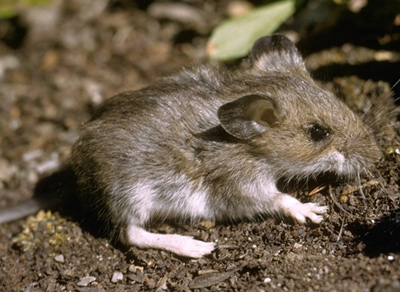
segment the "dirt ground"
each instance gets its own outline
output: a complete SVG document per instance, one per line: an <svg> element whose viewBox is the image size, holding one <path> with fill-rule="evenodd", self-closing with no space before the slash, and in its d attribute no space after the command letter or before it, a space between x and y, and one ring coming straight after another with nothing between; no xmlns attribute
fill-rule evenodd
<svg viewBox="0 0 400 292"><path fill-rule="evenodd" d="M94 292L113 291L383 291L400 291L400 125L393 98L385 102L385 97L400 97L400 84L390 90L400 76L400 16L388 13L371 16L375 8L368 7L359 13L338 12L322 25L309 25L296 32L292 27L300 27L290 21L281 29L299 38L298 46L307 58L308 67L321 85L333 90L361 115L369 108L381 107L381 114L373 117L378 139L384 155L372 177L362 178L362 193L356 183L336 182L329 184L319 182L296 189L292 194L304 201L315 201L329 206L329 214L320 225L299 225L271 218L257 222L222 223L202 222L195 225L162 225L153 227L159 232L187 234L208 241L217 241L220 247L211 256L197 260L189 260L161 251L122 247L86 228L74 214L75 202L64 205L59 211L44 211L28 218L0 226L0 291L21 291L25 292L64 291ZM49 7L24 9L16 18L0 21L0 208L14 205L42 192L71 193L68 174L60 171L68 159L71 146L78 136L80 126L104 100L121 91L138 89L165 75L173 74L182 67L205 61L205 47L212 29L227 16L230 1L110 1L106 0L68 1L56 0ZM317 186L324 188L310 196ZM388 1L380 1L380 8ZM310 11L313 5L303 9Z"/></svg>

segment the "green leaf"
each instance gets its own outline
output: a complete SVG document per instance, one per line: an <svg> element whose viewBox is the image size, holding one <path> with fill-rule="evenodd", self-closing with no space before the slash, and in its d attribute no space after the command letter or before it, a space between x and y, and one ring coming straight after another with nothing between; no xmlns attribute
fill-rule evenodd
<svg viewBox="0 0 400 292"><path fill-rule="evenodd" d="M7 19L12 17L15 16L16 12L16 9L14 7L10 6L0 6L0 19Z"/></svg>
<svg viewBox="0 0 400 292"><path fill-rule="evenodd" d="M19 12L20 10L30 8L28 7L37 6L45 6L50 5L50 4L52 0L0 0L0 19L5 19L10 18L16 16Z"/></svg>
<svg viewBox="0 0 400 292"><path fill-rule="evenodd" d="M224 61L242 57L248 54L254 42L261 36L273 33L277 28L295 12L297 0L282 0L259 7L253 10L241 17L227 20L221 23L213 32L207 46L207 54L211 59Z"/></svg>

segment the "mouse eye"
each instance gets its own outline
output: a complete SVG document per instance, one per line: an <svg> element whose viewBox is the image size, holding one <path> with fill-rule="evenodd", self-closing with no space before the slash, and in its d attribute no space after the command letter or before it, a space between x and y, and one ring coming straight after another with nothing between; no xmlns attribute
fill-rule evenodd
<svg viewBox="0 0 400 292"><path fill-rule="evenodd" d="M330 131L325 128L317 124L315 124L307 130L309 134L311 139L315 142L319 142L323 140L330 135Z"/></svg>

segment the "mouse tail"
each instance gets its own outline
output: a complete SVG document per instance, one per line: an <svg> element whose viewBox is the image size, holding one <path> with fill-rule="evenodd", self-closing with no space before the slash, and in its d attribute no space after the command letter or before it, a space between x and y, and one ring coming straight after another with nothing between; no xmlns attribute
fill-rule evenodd
<svg viewBox="0 0 400 292"><path fill-rule="evenodd" d="M14 206L8 207L1 210L0 211L0 224L2 224L18 220L26 217L33 214L37 213L39 210L44 209L49 206L42 201L35 198L30 199Z"/></svg>

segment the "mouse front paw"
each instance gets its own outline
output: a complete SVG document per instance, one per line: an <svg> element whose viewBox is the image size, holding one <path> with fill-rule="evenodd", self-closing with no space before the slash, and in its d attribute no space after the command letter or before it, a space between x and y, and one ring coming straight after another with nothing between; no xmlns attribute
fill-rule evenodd
<svg viewBox="0 0 400 292"><path fill-rule="evenodd" d="M308 217L312 222L316 223L320 223L323 219L323 214L327 213L328 207L326 206L321 206L316 203L302 203L289 195L283 195L280 201L280 207L284 214L293 218L299 223L304 224Z"/></svg>
<svg viewBox="0 0 400 292"><path fill-rule="evenodd" d="M305 223L307 217L308 218L313 222L316 223L320 223L323 219L322 215L326 213L328 209L327 206L319 206L318 204L314 203L299 203L302 204L298 206L294 212L292 212L292 215L295 220L300 223Z"/></svg>

